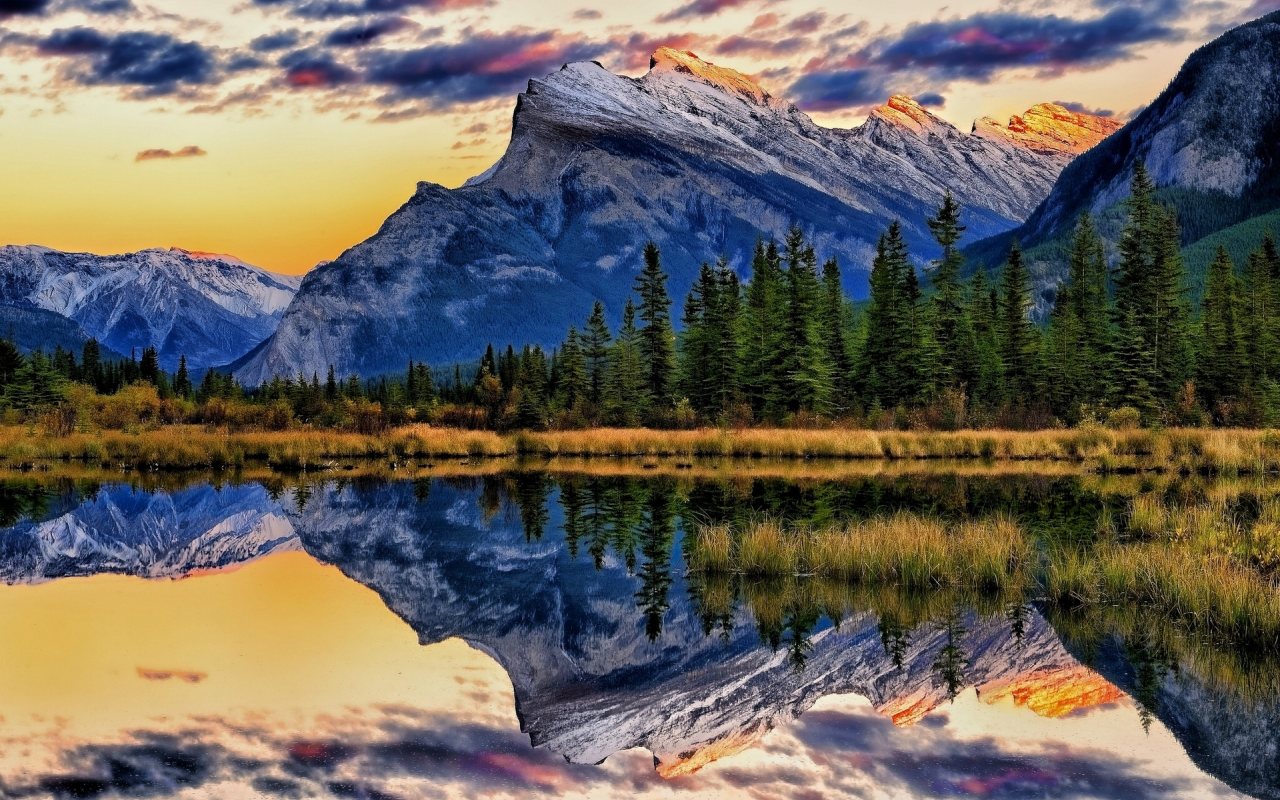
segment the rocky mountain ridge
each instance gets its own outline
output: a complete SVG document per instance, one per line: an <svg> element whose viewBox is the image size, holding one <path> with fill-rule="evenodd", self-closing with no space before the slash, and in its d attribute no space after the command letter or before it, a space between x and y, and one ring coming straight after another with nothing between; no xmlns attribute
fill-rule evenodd
<svg viewBox="0 0 1280 800"><path fill-rule="evenodd" d="M1191 54L1164 92L1120 130L1072 162L1062 173L1053 189L1025 223L1015 229L974 244L968 251L972 260L992 266L1000 263L1011 239L1019 239L1031 258L1041 289L1050 293L1067 268L1055 245L1066 241L1084 212L1100 219L1100 231L1114 242L1118 236L1135 164L1143 163L1157 185L1157 198L1178 206L1184 246L1213 233L1280 207L1280 34L1280 12L1275 12L1230 30Z"/></svg>
<svg viewBox="0 0 1280 800"><path fill-rule="evenodd" d="M229 256L174 249L151 249L129 254L102 256L82 253L68 253L38 246L0 246L0 303L55 313L72 321L112 351L125 354L152 346L158 350L162 367L172 372L184 354L192 371L225 364L239 358L270 335L300 286L302 278L271 273Z"/></svg>
<svg viewBox="0 0 1280 800"><path fill-rule="evenodd" d="M493 167L454 190L425 182L373 237L310 273L274 336L233 368L251 386L281 374L324 372L332 363L340 373L374 375L401 370L410 358L435 363L474 359L488 342L559 344L569 324L582 322L596 298L604 302L611 322L617 324L647 240L661 246L674 298L682 299L701 264L723 254L743 273L757 238L781 238L793 224L805 229L823 255L841 258L850 291L862 296L875 240L892 219L900 219L917 256L930 256L935 246L923 221L949 189L965 206L970 235L985 236L1018 225L1043 198L1072 154L1061 148L1027 146L1038 134L1003 136L966 134L906 98L897 97L856 129L826 129L740 73L710 64L692 54L663 47L653 54L650 72L638 79L612 74L595 62L572 63L530 85L517 99L509 148Z"/></svg>

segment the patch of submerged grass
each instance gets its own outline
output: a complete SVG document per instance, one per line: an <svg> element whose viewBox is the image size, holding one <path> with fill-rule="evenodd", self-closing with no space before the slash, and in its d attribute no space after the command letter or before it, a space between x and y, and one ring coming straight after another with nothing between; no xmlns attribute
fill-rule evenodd
<svg viewBox="0 0 1280 800"><path fill-rule="evenodd" d="M788 529L773 520L755 521L736 534L726 526L703 526L696 534L688 555L692 569L709 572L730 572L759 577L780 577L807 575L867 584L885 584L914 588L968 586L986 589L1000 589L1027 584L1032 550L1030 540L1010 519L1002 517L949 525L938 520L902 512L893 516L816 529Z"/></svg>

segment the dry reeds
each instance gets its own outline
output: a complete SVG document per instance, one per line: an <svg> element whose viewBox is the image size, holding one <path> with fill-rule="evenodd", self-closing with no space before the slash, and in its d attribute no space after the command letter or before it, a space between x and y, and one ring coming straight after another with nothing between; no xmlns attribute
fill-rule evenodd
<svg viewBox="0 0 1280 800"><path fill-rule="evenodd" d="M822 529L786 529L775 521L755 521L737 535L726 526L705 526L698 531L688 558L693 569L710 572L734 572L752 576L780 576L811 575L866 584L885 584L913 588L968 586L993 590L1025 585L1029 574L1031 549L1029 540L1012 520L1001 517L952 525L912 514L902 514Z"/></svg>

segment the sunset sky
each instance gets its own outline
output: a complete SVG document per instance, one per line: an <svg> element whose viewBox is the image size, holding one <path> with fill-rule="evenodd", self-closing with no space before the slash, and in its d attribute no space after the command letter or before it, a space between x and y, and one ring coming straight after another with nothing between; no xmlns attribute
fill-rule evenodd
<svg viewBox="0 0 1280 800"><path fill-rule="evenodd" d="M640 76L657 45L676 46L751 75L776 95L792 100L826 126L854 126L891 93L910 93L964 130L980 115L1002 119L1046 100L1127 116L1157 95L1191 51L1229 27L1280 7L1280 0L1121 0L861 3L806 0L672 0L654 3L596 3L573 0L0 0L0 244L31 244L104 253L168 246L227 253L269 269L297 274L371 235L422 179L453 187L488 167L504 150L515 96L527 83L568 61L593 59L618 72Z"/></svg>

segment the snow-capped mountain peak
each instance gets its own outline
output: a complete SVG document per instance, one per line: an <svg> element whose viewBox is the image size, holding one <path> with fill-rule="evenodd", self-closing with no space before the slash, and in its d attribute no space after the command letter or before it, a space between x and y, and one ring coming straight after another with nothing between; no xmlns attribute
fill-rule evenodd
<svg viewBox="0 0 1280 800"><path fill-rule="evenodd" d="M1042 103L1032 107L1022 114L1012 116L1006 126L987 116L975 121L972 131L973 135L998 141L1006 141L1046 155L1063 153L1075 156L1087 151L1122 127L1123 123L1116 118L1075 112L1055 103Z"/></svg>
<svg viewBox="0 0 1280 800"><path fill-rule="evenodd" d="M694 53L661 46L650 58L650 73L646 77L647 82L675 78L697 81L731 95L738 96L760 105L765 105L772 99L769 94L748 77L734 70L717 66L700 58Z"/></svg>
<svg viewBox="0 0 1280 800"><path fill-rule="evenodd" d="M879 120L898 127L907 129L920 134L936 129L954 130L950 124L929 112L909 96L899 94L891 96L887 103L876 108L869 114L869 119Z"/></svg>
<svg viewBox="0 0 1280 800"><path fill-rule="evenodd" d="M145 250L129 254L102 256L84 253L67 253L40 246L0 246L0 303L49 311L79 323L86 333L120 354L152 346L159 351L163 368L173 370L183 354L192 370L232 362L270 335L301 285L301 277L273 274L230 256L188 251L177 248Z"/></svg>

